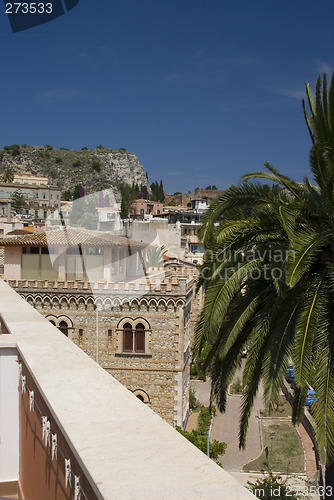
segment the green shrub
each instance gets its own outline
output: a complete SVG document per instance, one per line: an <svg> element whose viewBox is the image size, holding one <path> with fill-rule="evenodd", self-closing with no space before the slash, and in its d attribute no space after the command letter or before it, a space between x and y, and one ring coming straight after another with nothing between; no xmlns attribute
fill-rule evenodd
<svg viewBox="0 0 334 500"><path fill-rule="evenodd" d="M81 164L80 160L75 160L72 164L73 167L79 167Z"/></svg>
<svg viewBox="0 0 334 500"><path fill-rule="evenodd" d="M101 161L95 160L93 160L92 165L91 165L94 170L99 173L101 172L101 168L102 166L100 162Z"/></svg>
<svg viewBox="0 0 334 500"><path fill-rule="evenodd" d="M240 395L243 393L244 389L242 382L240 378L237 378L236 382L231 385L230 390L231 394Z"/></svg>
<svg viewBox="0 0 334 500"><path fill-rule="evenodd" d="M9 146L4 146L4 150L9 154L14 157L20 155L20 145L18 144L14 144Z"/></svg>
<svg viewBox="0 0 334 500"><path fill-rule="evenodd" d="M53 179L57 178L57 173L55 169L51 169L49 172L49 177Z"/></svg>
<svg viewBox="0 0 334 500"><path fill-rule="evenodd" d="M258 498L267 499L294 500L298 500L303 497L300 495L287 484L287 480L278 475L274 475L270 470L267 476L266 474L263 478L258 479L253 483L248 480L246 487Z"/></svg>
<svg viewBox="0 0 334 500"><path fill-rule="evenodd" d="M192 432L188 432L183 430L177 426L176 429L180 433L193 444L204 453L206 454L207 450L207 434L202 434L197 430L193 430ZM210 458L214 459L218 458L219 455L223 455L226 450L226 443L217 441L218 440L213 440L209 445Z"/></svg>
<svg viewBox="0 0 334 500"><path fill-rule="evenodd" d="M189 392L189 409L195 411L199 410L201 407L201 405L199 401L196 396L196 390L190 387Z"/></svg>
<svg viewBox="0 0 334 500"><path fill-rule="evenodd" d="M203 434L206 434L208 430L210 425L211 419L214 416L216 412L215 407L213 407L211 411L209 407L205 407L201 409L198 419L198 425L197 427L199 432Z"/></svg>
<svg viewBox="0 0 334 500"><path fill-rule="evenodd" d="M59 164L63 162L62 158L58 157L56 157L55 160L56 163Z"/></svg>
<svg viewBox="0 0 334 500"><path fill-rule="evenodd" d="M201 380L205 381L206 379L206 377L205 372L200 369L199 365L195 362L194 361L191 365L190 370L190 377L193 379L197 380Z"/></svg>

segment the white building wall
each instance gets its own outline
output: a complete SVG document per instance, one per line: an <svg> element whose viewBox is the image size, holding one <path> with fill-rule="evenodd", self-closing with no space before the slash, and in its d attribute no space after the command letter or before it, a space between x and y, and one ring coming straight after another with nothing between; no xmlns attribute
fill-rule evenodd
<svg viewBox="0 0 334 500"><path fill-rule="evenodd" d="M16 349L8 348L0 349L0 482L9 482L18 480L19 466L19 424L18 401L18 387L19 377L18 372L17 353Z"/></svg>

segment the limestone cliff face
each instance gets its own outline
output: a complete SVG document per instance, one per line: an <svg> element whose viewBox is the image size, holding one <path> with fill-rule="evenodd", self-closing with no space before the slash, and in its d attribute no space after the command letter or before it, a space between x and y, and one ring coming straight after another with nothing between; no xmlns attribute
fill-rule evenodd
<svg viewBox="0 0 334 500"><path fill-rule="evenodd" d="M116 153L97 154L97 156L104 165L104 170L106 178L109 182L113 182L114 180L128 184L135 184L148 186L148 182L144 168L135 154L131 153L126 153L114 152Z"/></svg>
<svg viewBox="0 0 334 500"><path fill-rule="evenodd" d="M149 188L146 172L135 154L122 150L101 149L73 151L62 149L56 150L43 147L20 148L20 153L13 156L10 151L0 150L0 174L9 167L15 172L27 172L48 177L50 185L58 185L59 189L73 191L75 185L80 184L85 188L86 194L111 187L116 187L119 183L145 185Z"/></svg>

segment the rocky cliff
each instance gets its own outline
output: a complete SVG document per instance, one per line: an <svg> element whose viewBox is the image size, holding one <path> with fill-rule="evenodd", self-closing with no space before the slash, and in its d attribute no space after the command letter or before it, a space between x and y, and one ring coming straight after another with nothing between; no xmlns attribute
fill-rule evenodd
<svg viewBox="0 0 334 500"><path fill-rule="evenodd" d="M111 187L117 187L120 183L144 185L149 188L146 172L135 154L130 153L123 149L119 150L100 148L71 151L66 149L55 150L49 146L42 147L38 146L34 147L26 147L0 150L0 174L9 168L15 173L28 172L38 175L47 176L51 185L56 185L63 190L73 191L75 185L80 184L85 188L86 194Z"/></svg>

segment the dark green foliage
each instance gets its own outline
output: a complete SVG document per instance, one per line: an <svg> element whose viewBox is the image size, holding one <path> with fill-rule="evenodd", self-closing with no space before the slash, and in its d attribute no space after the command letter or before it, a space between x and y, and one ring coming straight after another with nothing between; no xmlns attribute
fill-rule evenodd
<svg viewBox="0 0 334 500"><path fill-rule="evenodd" d="M264 475L263 478L257 480L253 483L249 481L247 483L247 488L257 497L265 500L269 499L292 500L298 500L304 498L289 485L287 480L278 475L274 475L270 470L267 475Z"/></svg>
<svg viewBox="0 0 334 500"><path fill-rule="evenodd" d="M53 179L57 178L57 171L54 169L50 169L49 172L49 178L52 178Z"/></svg>
<svg viewBox="0 0 334 500"><path fill-rule="evenodd" d="M53 150L53 146L52 145L48 145L48 144L43 147L47 148L45 149L50 151L51 150Z"/></svg>
<svg viewBox="0 0 334 500"><path fill-rule="evenodd" d="M64 201L70 201L72 198L72 192L68 190L64 191L63 191L61 195L61 200Z"/></svg>
<svg viewBox="0 0 334 500"><path fill-rule="evenodd" d="M190 367L190 374L191 378L197 380L201 380L205 381L206 380L206 376L205 371L204 371L200 368L199 364L193 361Z"/></svg>
<svg viewBox="0 0 334 500"><path fill-rule="evenodd" d="M165 197L162 180L161 180L159 184L158 181L153 182L150 187L151 187L151 192L152 192L151 196L151 200L154 201L158 201L163 202L165 198Z"/></svg>
<svg viewBox="0 0 334 500"><path fill-rule="evenodd" d="M12 194L11 199L12 209L17 213L22 213L22 211L24 207L26 204L25 198L23 194L20 190L17 190Z"/></svg>
<svg viewBox="0 0 334 500"><path fill-rule="evenodd" d="M49 151L38 151L38 156L41 158L50 158L51 155L50 155Z"/></svg>
<svg viewBox="0 0 334 500"><path fill-rule="evenodd" d="M101 168L102 166L100 161L98 160L93 160L92 163L92 167L95 171L99 173L100 171L101 173Z"/></svg>
<svg viewBox="0 0 334 500"><path fill-rule="evenodd" d="M300 422L304 414L306 391L311 380L317 395L317 406L313 415L316 425L316 433L319 449L325 450L327 473L334 463L334 191L334 73L328 92L326 76L317 81L314 101L307 84L306 89L309 112L303 102L304 113L312 144L309 156L311 172L317 184L312 184L306 176L301 184L280 173L266 162L266 170L245 174L241 185L232 186L213 202L205 215L200 235L207 247L198 286L203 285L206 291L204 306L196 326L195 348L198 355L206 345L211 346L203 364L210 374L214 395L220 410L225 411L226 394L242 355L243 349L249 346L243 377L244 394L242 398L239 446L244 448L249 418L261 379L264 385L264 395L268 404L277 402L288 363L293 362L297 388L293 404L293 422ZM264 179L270 182L271 186L260 183L257 179ZM331 484L332 479L329 475L325 483Z"/></svg>
<svg viewBox="0 0 334 500"><path fill-rule="evenodd" d="M63 162L62 158L58 157L55 158L55 163L59 164Z"/></svg>
<svg viewBox="0 0 334 500"><path fill-rule="evenodd" d="M119 148L118 151L122 152L126 152L128 151L124 148Z"/></svg>
<svg viewBox="0 0 334 500"><path fill-rule="evenodd" d="M117 184L122 196L120 217L124 219L128 218L131 212L131 207L133 202L138 199L140 194L138 185L131 186L127 184Z"/></svg>
<svg viewBox="0 0 334 500"><path fill-rule="evenodd" d="M79 199L82 195L83 187L80 185L76 185L73 192L73 200Z"/></svg>
<svg viewBox="0 0 334 500"><path fill-rule="evenodd" d="M198 419L198 423L197 430L202 434L206 434L209 428L212 417L215 415L216 411L214 407L210 411L210 407L205 407L201 409Z"/></svg>
<svg viewBox="0 0 334 500"><path fill-rule="evenodd" d="M189 409L192 411L196 411L200 410L201 406L201 405L199 401L196 396L196 391L190 387L189 392Z"/></svg>
<svg viewBox="0 0 334 500"><path fill-rule="evenodd" d="M21 148L25 148L24 149L28 147L28 145L24 143L24 144L21 145Z"/></svg>
<svg viewBox="0 0 334 500"><path fill-rule="evenodd" d="M96 149L100 150L104 150L106 148L101 144L97 146L96 145Z"/></svg>
<svg viewBox="0 0 334 500"><path fill-rule="evenodd" d="M207 451L207 432L209 428L212 416L215 414L211 413L209 408L202 408L199 415L198 422L198 429L191 432L183 431L178 425L176 428L179 432L204 453L208 452ZM210 456L213 459L217 459L219 455L223 455L226 450L226 443L214 440L211 441L209 446Z"/></svg>
<svg viewBox="0 0 334 500"><path fill-rule="evenodd" d="M123 196L121 202L120 214L120 218L122 219L126 219L130 216L129 215L130 208L127 202Z"/></svg>
<svg viewBox="0 0 334 500"><path fill-rule="evenodd" d="M12 169L10 168L6 168L6 169L1 176L1 181L7 183L12 183L14 180L14 173Z"/></svg>
<svg viewBox="0 0 334 500"><path fill-rule="evenodd" d="M18 144L14 144L10 146L5 146L4 149L7 153L14 157L20 155L20 145Z"/></svg>
<svg viewBox="0 0 334 500"><path fill-rule="evenodd" d="M240 395L243 393L244 389L242 382L240 378L237 378L236 382L235 382L231 385L230 390L231 394Z"/></svg>
<svg viewBox="0 0 334 500"><path fill-rule="evenodd" d="M86 147L82 147L81 149L82 151L86 151L89 149Z"/></svg>
<svg viewBox="0 0 334 500"><path fill-rule="evenodd" d="M149 195L148 190L146 185L141 185L139 191L140 191L140 195L142 195L144 199L149 199Z"/></svg>
<svg viewBox="0 0 334 500"><path fill-rule="evenodd" d="M79 160L75 160L72 164L73 167L75 168L80 166L81 165L81 161Z"/></svg>
<svg viewBox="0 0 334 500"><path fill-rule="evenodd" d="M202 434L196 430L191 431L193 432L188 432L183 430L177 426L176 429L179 432L195 446L201 451L206 454L207 450L207 436ZM210 458L215 459L219 456L224 454L226 450L226 443L217 441L218 440L210 441L209 448L210 454Z"/></svg>
<svg viewBox="0 0 334 500"><path fill-rule="evenodd" d="M181 195L182 193L178 191L173 194L175 195Z"/></svg>

